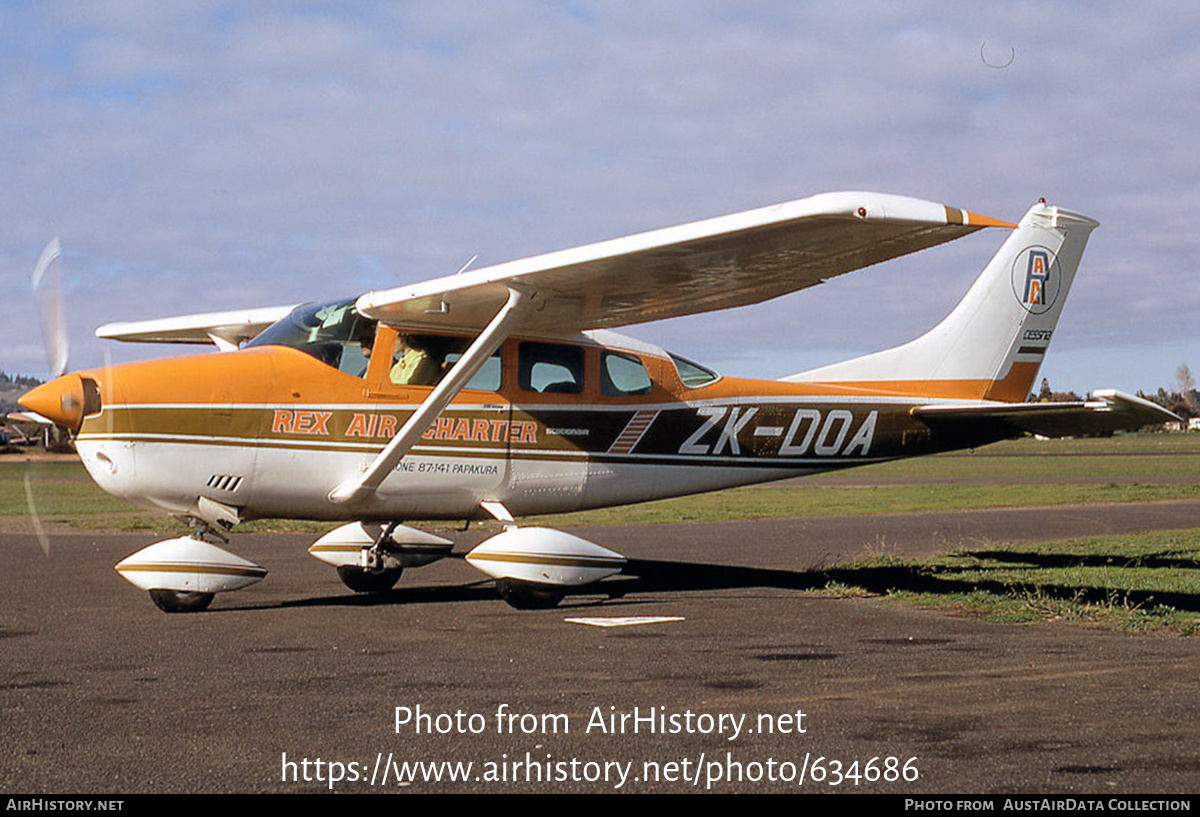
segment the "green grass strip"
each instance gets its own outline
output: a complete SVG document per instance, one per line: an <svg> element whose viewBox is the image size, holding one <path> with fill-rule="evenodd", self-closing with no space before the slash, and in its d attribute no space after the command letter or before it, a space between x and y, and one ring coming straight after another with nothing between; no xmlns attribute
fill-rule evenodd
<svg viewBox="0 0 1200 817"><path fill-rule="evenodd" d="M738 488L711 494L650 502L618 508L528 518L528 523L547 525L591 525L689 522L838 515L861 515L993 508L1105 503L1120 503L1193 498L1200 496L1200 484L1134 484L1051 484L1031 486L993 485L925 485L856 487L795 485Z"/></svg>
<svg viewBox="0 0 1200 817"><path fill-rule="evenodd" d="M835 565L824 572L829 582L824 592L839 596L882 595L895 602L988 621L1021 622L1063 621L1131 632L1168 632L1186 636L1200 633L1200 529L1071 540L1063 542L962 550L926 559L908 561L883 554L864 561Z"/></svg>

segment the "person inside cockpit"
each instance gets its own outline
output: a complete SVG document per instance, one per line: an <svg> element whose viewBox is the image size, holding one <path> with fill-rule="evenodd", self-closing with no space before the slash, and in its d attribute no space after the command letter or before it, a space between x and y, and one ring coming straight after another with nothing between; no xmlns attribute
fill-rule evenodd
<svg viewBox="0 0 1200 817"><path fill-rule="evenodd" d="M397 336L393 355L395 362L390 371L390 378L393 383L399 385L408 385L431 386L437 384L441 374L441 367L421 345L419 340L415 336L402 334Z"/></svg>

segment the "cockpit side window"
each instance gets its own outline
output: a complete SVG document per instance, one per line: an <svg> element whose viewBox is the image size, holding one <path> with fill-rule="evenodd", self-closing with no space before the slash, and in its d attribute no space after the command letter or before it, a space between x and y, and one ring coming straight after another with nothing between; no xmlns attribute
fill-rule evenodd
<svg viewBox="0 0 1200 817"><path fill-rule="evenodd" d="M398 389L406 390L411 387L432 388L442 381L460 360L473 341L470 337L405 332L397 327L381 324L378 329L366 379L373 394L396 394ZM464 388L499 392L501 388L503 369L501 348L488 358L466 383ZM415 351L412 360L407 359Z"/></svg>

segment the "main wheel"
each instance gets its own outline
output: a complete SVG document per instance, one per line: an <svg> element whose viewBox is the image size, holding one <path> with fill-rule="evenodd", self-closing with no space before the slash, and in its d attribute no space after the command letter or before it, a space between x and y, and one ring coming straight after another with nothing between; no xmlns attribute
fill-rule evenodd
<svg viewBox="0 0 1200 817"><path fill-rule="evenodd" d="M404 568L393 568L374 570L369 571L353 565L344 565L336 567L339 577L348 588L356 592L365 593L375 593L389 591L395 585L401 576Z"/></svg>
<svg viewBox="0 0 1200 817"><path fill-rule="evenodd" d="M503 600L514 608L525 610L554 608L561 602L565 595L565 591L561 589L547 585L541 585L510 579L497 580L497 588Z"/></svg>
<svg viewBox="0 0 1200 817"><path fill-rule="evenodd" d="M161 610L168 613L180 613L199 612L207 609L214 597L213 593L190 592L161 589L149 590L149 595L156 606Z"/></svg>

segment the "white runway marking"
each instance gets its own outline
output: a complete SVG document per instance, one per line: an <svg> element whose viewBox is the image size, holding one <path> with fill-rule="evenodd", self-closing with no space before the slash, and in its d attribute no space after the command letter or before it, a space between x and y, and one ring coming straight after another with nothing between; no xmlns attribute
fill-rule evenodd
<svg viewBox="0 0 1200 817"><path fill-rule="evenodd" d="M660 623L680 621L686 620L681 616L630 616L628 617L587 617L567 618L563 620L570 623L600 627L616 627Z"/></svg>

